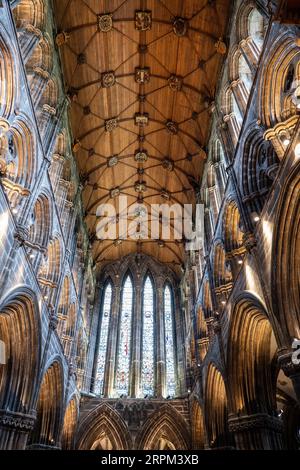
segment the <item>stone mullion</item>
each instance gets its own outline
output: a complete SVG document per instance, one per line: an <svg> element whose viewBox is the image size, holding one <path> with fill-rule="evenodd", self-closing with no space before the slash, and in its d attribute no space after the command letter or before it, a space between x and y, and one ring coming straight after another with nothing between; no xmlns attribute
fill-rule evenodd
<svg viewBox="0 0 300 470"><path fill-rule="evenodd" d="M165 343L165 335L164 314L164 310L163 287L161 286L157 288L156 301L156 319L157 325L156 332L157 330L156 353L157 358L156 367L156 393L158 398L166 397L166 366Z"/></svg>
<svg viewBox="0 0 300 470"><path fill-rule="evenodd" d="M134 398L138 398L140 396L141 374L141 360L142 338L142 301L141 297L142 293L142 289L140 285L136 285L135 290L135 301L133 307L132 331L131 344L130 371L130 378L129 393L130 397Z"/></svg>
<svg viewBox="0 0 300 470"><path fill-rule="evenodd" d="M91 319L90 324L90 338L87 355L87 363L88 367L86 368L85 377L85 386L87 390L94 392L94 384L96 373L97 368L98 348L100 333L99 327L100 325L100 320L99 319L101 303L103 292L104 287L102 283L96 284L96 292L94 304L92 311Z"/></svg>
<svg viewBox="0 0 300 470"><path fill-rule="evenodd" d="M104 397L110 397L114 396L115 375L117 362L118 348L117 342L118 338L118 330L120 313L121 299L121 290L119 285L116 285L114 291L114 297L112 301L111 317L110 320L108 342L107 348L106 363L104 379Z"/></svg>
<svg viewBox="0 0 300 470"><path fill-rule="evenodd" d="M173 294L174 296L173 300L174 316L174 325L176 336L174 343L175 353L175 371L177 386L177 395L185 394L186 388L186 370L185 355L184 334L183 319L180 313L180 302L179 295L174 288Z"/></svg>
<svg viewBox="0 0 300 470"><path fill-rule="evenodd" d="M224 196L225 190L225 186L222 174L221 172L220 163L215 163L214 166L215 171L219 189L221 201L220 200L220 204L221 206L222 202Z"/></svg>

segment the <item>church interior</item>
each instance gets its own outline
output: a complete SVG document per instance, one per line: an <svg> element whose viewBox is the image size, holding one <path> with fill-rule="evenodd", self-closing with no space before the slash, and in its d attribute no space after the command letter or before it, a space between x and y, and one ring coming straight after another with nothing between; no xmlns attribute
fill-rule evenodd
<svg viewBox="0 0 300 470"><path fill-rule="evenodd" d="M299 0L0 0L0 449L5 450L300 450L300 219L300 9ZM197 206L204 210L200 244L188 250L186 236L164 237L164 215L158 214L155 234L143 223L146 212L163 205L168 208L172 235L179 229L173 208L190 208L194 223ZM106 206L116 210L110 221L115 233L109 238L99 237L100 208ZM140 230L124 234L124 215L119 196L127 197L129 226Z"/></svg>

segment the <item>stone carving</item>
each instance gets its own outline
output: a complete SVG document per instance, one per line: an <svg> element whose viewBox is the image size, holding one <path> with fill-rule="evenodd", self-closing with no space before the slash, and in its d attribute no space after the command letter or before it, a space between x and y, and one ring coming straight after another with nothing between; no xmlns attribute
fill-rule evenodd
<svg viewBox="0 0 300 470"><path fill-rule="evenodd" d="M170 194L167 190L163 189L161 192L161 197L167 200L171 199L170 198Z"/></svg>
<svg viewBox="0 0 300 470"><path fill-rule="evenodd" d="M182 88L183 81L181 77L179 76L173 75L172 74L168 80L169 86L173 91L180 91Z"/></svg>
<svg viewBox="0 0 300 470"><path fill-rule="evenodd" d="M98 30L102 32L108 32L112 30L113 24L112 14L100 14L98 15L97 16L97 20Z"/></svg>
<svg viewBox="0 0 300 470"><path fill-rule="evenodd" d="M109 158L107 163L108 167L111 167L109 168L116 166L119 160L117 155L113 156Z"/></svg>
<svg viewBox="0 0 300 470"><path fill-rule="evenodd" d="M273 430L277 432L281 432L283 428L283 424L281 420L275 417L262 413L260 414L252 415L240 417L232 418L229 419L229 428L230 432L242 432L255 429L264 428Z"/></svg>
<svg viewBox="0 0 300 470"><path fill-rule="evenodd" d="M215 45L216 52L222 55L225 55L227 52L227 47L222 38L220 38Z"/></svg>
<svg viewBox="0 0 300 470"><path fill-rule="evenodd" d="M36 418L35 416L18 413L13 412L6 410L0 410L0 426L3 426L11 428L15 430L23 431L28 432L32 430L34 426Z"/></svg>
<svg viewBox="0 0 300 470"><path fill-rule="evenodd" d="M145 67L143 68L137 67L135 70L135 79L137 83L141 84L145 83L149 83L150 79L150 69L149 67Z"/></svg>
<svg viewBox="0 0 300 470"><path fill-rule="evenodd" d="M77 153L81 148L81 144L79 140L77 139L76 139L73 144L73 145L72 149L74 153Z"/></svg>
<svg viewBox="0 0 300 470"><path fill-rule="evenodd" d="M135 116L135 124L139 126L139 127L143 127L147 126L149 121L149 117L148 113L136 113Z"/></svg>
<svg viewBox="0 0 300 470"><path fill-rule="evenodd" d="M178 133L178 124L176 122L172 121L167 121L166 126L167 130L170 134L175 135Z"/></svg>
<svg viewBox="0 0 300 470"><path fill-rule="evenodd" d="M181 37L185 36L188 30L189 25L187 20L183 18L179 17L176 17L173 22L173 30L176 35L176 36Z"/></svg>
<svg viewBox="0 0 300 470"><path fill-rule="evenodd" d="M116 118L112 118L105 121L105 128L106 132L111 132L118 127L118 119Z"/></svg>
<svg viewBox="0 0 300 470"><path fill-rule="evenodd" d="M136 182L135 185L135 191L138 192L146 192L147 188L146 184L143 180L142 182Z"/></svg>
<svg viewBox="0 0 300 470"><path fill-rule="evenodd" d="M166 158L166 159L163 160L162 164L163 168L170 172L174 170L174 162L171 160Z"/></svg>
<svg viewBox="0 0 300 470"><path fill-rule="evenodd" d="M150 11L136 11L135 14L135 26L136 30L140 31L144 31L151 30L152 24L152 12Z"/></svg>
<svg viewBox="0 0 300 470"><path fill-rule="evenodd" d="M146 162L148 158L148 154L146 150L138 150L135 154L135 159L136 161L141 163Z"/></svg>
<svg viewBox="0 0 300 470"><path fill-rule="evenodd" d="M116 84L116 80L115 75L113 71L108 72L102 73L101 78L102 87L107 88L109 88Z"/></svg>
<svg viewBox="0 0 300 470"><path fill-rule="evenodd" d="M117 187L110 190L110 197L113 198L117 197L120 193L120 189L121 188Z"/></svg>
<svg viewBox="0 0 300 470"><path fill-rule="evenodd" d="M257 246L257 241L254 234L249 232L246 232L243 236L243 243L247 251L250 252Z"/></svg>
<svg viewBox="0 0 300 470"><path fill-rule="evenodd" d="M61 47L62 45L67 43L70 37L70 35L66 32L63 31L63 32L58 33L56 36L55 41L58 47Z"/></svg>

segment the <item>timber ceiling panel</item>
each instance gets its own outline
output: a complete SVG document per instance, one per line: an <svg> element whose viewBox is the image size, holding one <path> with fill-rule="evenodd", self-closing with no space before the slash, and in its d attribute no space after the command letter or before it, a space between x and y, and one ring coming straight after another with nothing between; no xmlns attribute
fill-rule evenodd
<svg viewBox="0 0 300 470"><path fill-rule="evenodd" d="M183 242L150 240L99 241L95 236L97 206L101 203L114 202L119 198L112 197L119 193L128 196L129 205L142 201L144 205L168 203L195 204L195 192L201 179L206 154L204 150L208 139L211 116L218 74L226 49L222 41L229 15L229 0L54 0L55 12L59 33L56 41L60 44L66 85L71 101L71 120L73 133L77 143L74 147L83 183L83 197L95 260L102 265L135 251L152 255L176 269L182 264L184 257L184 246Z"/></svg>

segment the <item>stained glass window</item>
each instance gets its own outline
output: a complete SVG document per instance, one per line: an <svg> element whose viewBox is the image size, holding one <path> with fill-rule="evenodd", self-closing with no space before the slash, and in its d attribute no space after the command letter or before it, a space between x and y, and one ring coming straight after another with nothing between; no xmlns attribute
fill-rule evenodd
<svg viewBox="0 0 300 470"><path fill-rule="evenodd" d="M131 338L132 309L133 307L133 288L130 276L128 275L125 280L123 287L122 294L121 308L120 325L119 336L118 355L116 379L116 393L119 395L128 395L129 387L130 354Z"/></svg>
<svg viewBox="0 0 300 470"><path fill-rule="evenodd" d="M142 362L141 385L143 395L154 395L154 294L153 285L149 276L148 275L144 283L143 294L143 303L142 320L143 324L142 353Z"/></svg>
<svg viewBox="0 0 300 470"><path fill-rule="evenodd" d="M104 293L104 298L102 306L102 317L100 331L99 349L96 375L95 386L94 390L97 395L103 394L103 388L104 378L106 359L106 355L110 317L112 297L112 287L110 282L106 286Z"/></svg>
<svg viewBox="0 0 300 470"><path fill-rule="evenodd" d="M172 293L170 286L166 284L164 291L164 315L165 333L166 367L166 391L167 395L171 396L175 396L176 385L175 378L174 345L173 317Z"/></svg>

